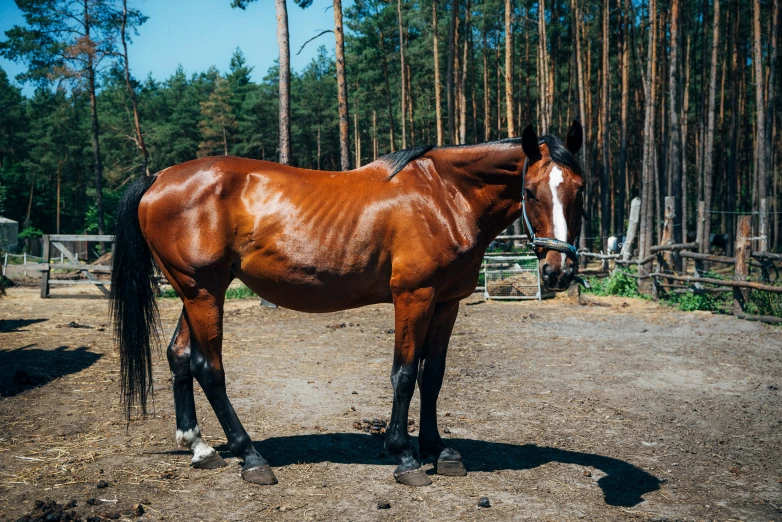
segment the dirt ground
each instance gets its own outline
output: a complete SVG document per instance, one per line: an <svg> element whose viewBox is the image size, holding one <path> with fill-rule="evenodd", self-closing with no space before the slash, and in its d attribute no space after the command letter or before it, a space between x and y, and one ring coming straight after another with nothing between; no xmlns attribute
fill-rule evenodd
<svg viewBox="0 0 782 522"><path fill-rule="evenodd" d="M274 467L280 484L266 488L241 481L239 461L228 452L223 434L201 391L197 391L199 421L208 441L220 449L230 466L215 471L189 468L189 455L175 446L173 402L165 357L156 357L154 415L126 426L119 403L118 366L105 301L95 288L55 289L51 300L40 300L35 288L12 288L0 303L0 517L13 520L35 511L35 501L50 498L64 505L73 498L77 516L109 517L140 520L418 520L782 520L782 329L706 313L683 313L648 301L591 297L593 305L579 306L562 297L544 302L485 302L477 295L463 303L453 336L439 410L439 421L444 438L464 455L468 477L433 477L433 486L414 489L394 483L392 462L383 450L382 439L355 429L354 422L390 416L392 390L389 379L393 338L392 306L384 305L331 314L311 315L259 307L258 300L232 300L227 303L224 356L229 396L260 451ZM181 305L174 299L161 300L164 338L170 337ZM477 507L480 497L488 497L491 508ZM417 424L417 395L411 414Z"/></svg>

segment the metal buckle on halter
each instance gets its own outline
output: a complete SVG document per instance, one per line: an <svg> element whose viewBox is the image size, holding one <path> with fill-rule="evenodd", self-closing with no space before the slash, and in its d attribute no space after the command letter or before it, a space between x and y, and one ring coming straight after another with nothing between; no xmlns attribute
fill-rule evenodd
<svg viewBox="0 0 782 522"><path fill-rule="evenodd" d="M553 238L540 238L536 237L528 217L526 210L526 199L524 191L524 185L526 174L528 167L528 158L525 158L522 175L522 214L527 231L533 247L561 252L571 259L574 265L574 270L578 270L579 260L578 248L573 244ZM591 288L590 284L585 280L577 275L574 275L573 280L588 289Z"/></svg>

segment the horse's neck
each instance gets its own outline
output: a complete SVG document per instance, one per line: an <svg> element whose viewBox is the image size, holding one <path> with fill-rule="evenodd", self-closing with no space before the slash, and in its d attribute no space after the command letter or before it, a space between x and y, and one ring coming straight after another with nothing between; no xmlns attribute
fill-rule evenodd
<svg viewBox="0 0 782 522"><path fill-rule="evenodd" d="M497 143L457 148L444 149L442 159L450 164L448 171L453 182L470 203L483 236L490 241L505 229L519 216L521 211L520 202L523 181L522 173L525 156L520 145Z"/></svg>

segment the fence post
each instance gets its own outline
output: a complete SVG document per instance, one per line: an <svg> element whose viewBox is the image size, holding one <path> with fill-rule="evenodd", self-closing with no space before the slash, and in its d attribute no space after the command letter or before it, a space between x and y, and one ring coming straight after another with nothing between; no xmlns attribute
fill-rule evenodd
<svg viewBox="0 0 782 522"><path fill-rule="evenodd" d="M699 201L697 211L696 234L696 240L698 243L699 253L705 253L705 241L709 240L708 238L704 239L705 220L706 220L705 204L703 201ZM703 272L706 268L702 260L696 260L695 265L696 271Z"/></svg>
<svg viewBox="0 0 782 522"><path fill-rule="evenodd" d="M675 204L675 198L670 196L665 197L664 220L664 225L662 237L660 243L662 245L672 244L674 236L674 222L676 217ZM661 263L663 269L670 271L674 264L675 255L673 251L664 251L662 254L663 263Z"/></svg>
<svg viewBox="0 0 782 522"><path fill-rule="evenodd" d="M26 252L23 252L23 265L25 268L23 269L23 273L24 277L27 277L26 265L27 263L27 256Z"/></svg>
<svg viewBox="0 0 782 522"><path fill-rule="evenodd" d="M4 262L2 272L3 277L5 277L7 272L8 256L8 252L6 252L4 256Z"/></svg>
<svg viewBox="0 0 782 522"><path fill-rule="evenodd" d="M759 217L759 234L758 251L763 252L768 252L768 231L767 200L768 199L764 198L760 200Z"/></svg>
<svg viewBox="0 0 782 522"><path fill-rule="evenodd" d="M639 198L635 197L631 202L631 205L629 218L627 232L621 251L622 260L626 261L630 259L632 255L632 246L635 239L639 221L641 203Z"/></svg>
<svg viewBox="0 0 782 522"><path fill-rule="evenodd" d="M751 235L751 227L750 216L738 216L735 246L736 265L735 266L735 275L734 279L737 281L744 281L748 280L751 249L751 243L749 239ZM733 313L737 316L743 312L744 305L749 295L749 289L737 287L733 288Z"/></svg>
<svg viewBox="0 0 782 522"><path fill-rule="evenodd" d="M46 265L45 269L41 273L41 298L49 298L49 285L50 265L49 267L50 259L50 236L46 233L42 238L43 248L42 257L43 261Z"/></svg>

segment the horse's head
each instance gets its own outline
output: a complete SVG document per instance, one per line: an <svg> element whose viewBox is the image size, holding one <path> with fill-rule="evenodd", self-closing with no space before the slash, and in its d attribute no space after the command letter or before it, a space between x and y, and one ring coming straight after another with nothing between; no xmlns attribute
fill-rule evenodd
<svg viewBox="0 0 782 522"><path fill-rule="evenodd" d="M540 275L544 290L562 291L566 289L575 277L577 268L576 242L580 233L583 210L583 193L584 181L580 167L575 157L583 142L582 128L578 121L574 121L568 133L564 146L558 138L546 136L539 139L531 125L525 128L522 135L522 145L526 158L523 191L523 221L527 227L540 263Z"/></svg>

